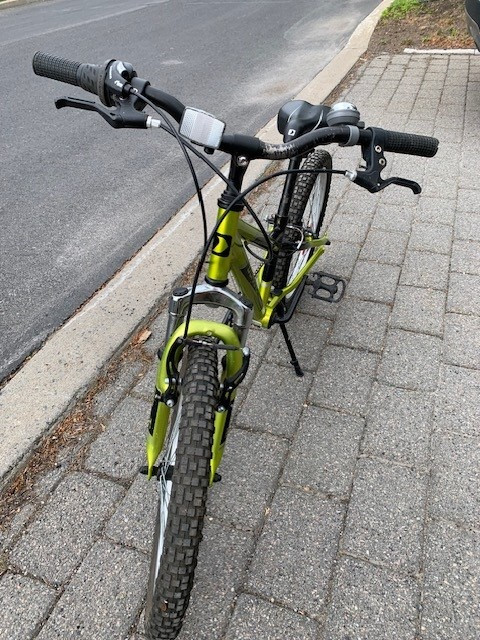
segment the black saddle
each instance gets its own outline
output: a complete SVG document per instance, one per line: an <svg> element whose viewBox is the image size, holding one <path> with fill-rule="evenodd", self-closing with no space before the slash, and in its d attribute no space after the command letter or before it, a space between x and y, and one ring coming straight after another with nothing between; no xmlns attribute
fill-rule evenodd
<svg viewBox="0 0 480 640"><path fill-rule="evenodd" d="M290 141L298 137L303 134L320 127L327 126L326 118L330 108L325 105L313 105L305 101L299 100L294 100L288 102L282 106L278 113L277 122L278 131L283 134L284 143Z"/></svg>

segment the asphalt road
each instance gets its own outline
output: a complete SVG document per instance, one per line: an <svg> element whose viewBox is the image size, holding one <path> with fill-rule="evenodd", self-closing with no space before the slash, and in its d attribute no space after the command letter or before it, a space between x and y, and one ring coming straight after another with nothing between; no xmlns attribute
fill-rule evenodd
<svg viewBox="0 0 480 640"><path fill-rule="evenodd" d="M210 111L227 122L227 130L254 134L340 50L360 21L378 4L378 0L190 0L154 0L144 3L132 0L58 0L0 10L0 39L3 95L0 104L1 193L0 210L0 379L12 371L130 258L194 193L184 161L174 142L163 133L148 131L114 131L97 115L73 110L55 111L53 98L66 95L88 96L79 89L34 76L30 65L33 52L40 50L80 61L99 63L113 57L132 62L140 75L190 105ZM210 173L200 170L200 178L205 182Z"/></svg>

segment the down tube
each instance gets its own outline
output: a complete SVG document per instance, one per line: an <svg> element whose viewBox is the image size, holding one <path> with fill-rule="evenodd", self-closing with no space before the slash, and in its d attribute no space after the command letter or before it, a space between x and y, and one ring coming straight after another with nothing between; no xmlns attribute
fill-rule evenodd
<svg viewBox="0 0 480 640"><path fill-rule="evenodd" d="M253 316L254 320L260 321L264 313L264 307L249 260L241 239L237 235L232 250L232 257L231 270L242 293L246 298L252 302L253 306Z"/></svg>

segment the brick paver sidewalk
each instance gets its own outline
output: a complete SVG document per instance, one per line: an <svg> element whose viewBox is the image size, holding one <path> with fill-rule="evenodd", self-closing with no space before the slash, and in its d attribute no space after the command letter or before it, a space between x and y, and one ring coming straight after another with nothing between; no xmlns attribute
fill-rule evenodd
<svg viewBox="0 0 480 640"><path fill-rule="evenodd" d="M306 374L304 380L295 377L279 334L257 330L252 332L252 365L228 442L220 482L210 491L209 512L194 593L181 640L478 640L480 633L480 219L479 207L480 60L472 56L395 55L378 57L365 66L346 97L357 103L367 124L437 136L442 141L438 155L430 160L390 154L392 174L416 179L425 187L421 197L395 186L373 196L335 176L328 212L331 243L320 268L348 278L347 295L339 306L314 301L305 294L290 332ZM153 516L154 486L136 473L143 460L145 428L154 375L154 348L163 337L164 313L154 322L148 363L125 360L114 382L97 396L94 411L104 429L86 451L73 450L59 459L59 466L38 479L35 501L24 506L2 538L4 565L9 567L0 580L0 640L139 639ZM359 149L337 149L334 155L334 167L355 168ZM274 200L270 191L263 206L272 209Z"/></svg>

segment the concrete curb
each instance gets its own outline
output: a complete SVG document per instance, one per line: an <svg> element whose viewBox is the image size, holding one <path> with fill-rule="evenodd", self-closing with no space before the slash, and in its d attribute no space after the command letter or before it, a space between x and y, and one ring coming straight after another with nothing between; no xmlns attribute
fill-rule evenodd
<svg viewBox="0 0 480 640"><path fill-rule="evenodd" d="M98 376L105 366L153 311L170 290L171 283L183 274L198 254L200 233L199 212L194 197L133 258L74 316L47 340L46 344L33 356L7 384L1 392L0 423L1 427L0 450L0 489L22 467L35 446L55 425ZM383 11L394 0L384 0L356 29L344 49L295 97L316 102L324 100L345 76L366 50L372 33ZM222 190L221 179L213 178L204 189L205 204L212 224L216 215L216 201ZM280 141L275 117L256 135L271 142ZM248 169L246 182L253 181L263 173L268 163L258 161Z"/></svg>

